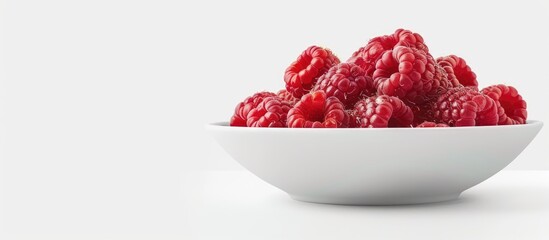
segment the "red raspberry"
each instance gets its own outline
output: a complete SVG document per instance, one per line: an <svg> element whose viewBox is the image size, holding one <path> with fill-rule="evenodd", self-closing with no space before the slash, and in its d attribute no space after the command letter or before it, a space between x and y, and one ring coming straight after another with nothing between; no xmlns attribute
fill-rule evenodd
<svg viewBox="0 0 549 240"><path fill-rule="evenodd" d="M351 108L360 98L374 94L372 78L366 76L364 70L355 64L351 63L341 63L330 68L328 72L321 76L318 81L313 90L323 90L328 97L333 96L337 97L345 106L347 108Z"/></svg>
<svg viewBox="0 0 549 240"><path fill-rule="evenodd" d="M427 52L429 51L422 38L419 34L403 29L397 29L394 34L375 37L368 41L367 45L354 52L347 62L355 63L363 68L368 76L372 76L375 69L375 65L377 61L385 51L391 50L396 46L406 46L415 48Z"/></svg>
<svg viewBox="0 0 549 240"><path fill-rule="evenodd" d="M315 46L310 46L286 69L284 77L286 88L294 97L299 98L310 91L320 76L327 72L329 68L339 63L341 61L328 49Z"/></svg>
<svg viewBox="0 0 549 240"><path fill-rule="evenodd" d="M295 98L292 94L285 89L283 89L277 92L277 96L283 100L289 103L293 106L299 99Z"/></svg>
<svg viewBox="0 0 549 240"><path fill-rule="evenodd" d="M484 88L481 92L486 95L493 99L496 103L498 111L499 120L497 125L504 125L525 124L527 117L527 106L526 102L522 98L522 97L514 87L501 84L495 85Z"/></svg>
<svg viewBox="0 0 549 240"><path fill-rule="evenodd" d="M498 121L497 108L495 101L486 95L479 93L474 87L461 87L459 88L454 88L441 95L433 106L433 110L435 122L440 122L448 124L450 126L473 126L496 125Z"/></svg>
<svg viewBox="0 0 549 240"><path fill-rule="evenodd" d="M269 92L258 92L251 96L246 98L244 101L239 103L236 107L233 115L230 120L230 126L247 126L246 121L247 123L247 118L248 114L252 109L256 107L262 102L264 98L276 96L276 94Z"/></svg>
<svg viewBox="0 0 549 240"><path fill-rule="evenodd" d="M248 127L286 127L287 114L291 107L289 103L280 99L281 98L274 96L276 97L270 97L264 98L262 102L248 113L246 122Z"/></svg>
<svg viewBox="0 0 549 240"><path fill-rule="evenodd" d="M408 47L398 46L392 50L386 51L376 63L376 69L373 74L374 84L379 95L386 94L384 95L395 96L412 103L420 103L425 101L427 93L438 88L437 84L434 80L435 68L435 63L433 58L428 54L423 51Z"/></svg>
<svg viewBox="0 0 549 240"><path fill-rule="evenodd" d="M440 57L436 59L437 63L444 68L444 69L448 74L448 78L454 85L456 88L458 85L458 83L466 87L478 87L478 83L476 79L476 75L467 64L464 59L459 57L455 55L448 55L450 56Z"/></svg>
<svg viewBox="0 0 549 240"><path fill-rule="evenodd" d="M375 69L375 63L381 56L385 51L393 49L397 42L395 38L391 35L382 36L376 37L370 40L366 46L362 47L352 54L351 58L348 59L347 62L354 63L358 65L363 68L368 76L372 76Z"/></svg>
<svg viewBox="0 0 549 240"><path fill-rule="evenodd" d="M374 96L358 101L351 113L351 127L370 128L403 127L410 127L413 121L413 114L411 109L402 101L396 97L384 95L379 96Z"/></svg>
<svg viewBox="0 0 549 240"><path fill-rule="evenodd" d="M435 83L435 85L438 85L440 89L438 89L438 91L442 90L444 92L449 89L456 87L462 87L462 85L454 78L450 79L447 72L444 67L441 66L437 63L435 63L435 68L434 81L439 83Z"/></svg>
<svg viewBox="0 0 549 240"><path fill-rule="evenodd" d="M444 123L438 123L426 121L416 126L416 128L425 128L442 127L448 127L450 126Z"/></svg>
<svg viewBox="0 0 549 240"><path fill-rule="evenodd" d="M424 102L416 103L408 103L414 113L414 126L418 125L424 122L434 122L434 114L432 106L442 94L447 92L448 90L457 86L464 87L456 81L456 86L448 79L446 71L439 65L435 63L435 72L433 81L433 89L426 96Z"/></svg>
<svg viewBox="0 0 549 240"><path fill-rule="evenodd" d="M313 91L303 96L288 113L288 127L293 128L336 128L347 127L349 121L347 113L344 109L344 105L335 97L327 97L325 92L321 91Z"/></svg>
<svg viewBox="0 0 549 240"><path fill-rule="evenodd" d="M393 34L398 41L397 46L406 46L415 48L422 51L429 52L429 48L425 45L423 37L420 34L412 32L413 31L402 29L397 29L394 34Z"/></svg>

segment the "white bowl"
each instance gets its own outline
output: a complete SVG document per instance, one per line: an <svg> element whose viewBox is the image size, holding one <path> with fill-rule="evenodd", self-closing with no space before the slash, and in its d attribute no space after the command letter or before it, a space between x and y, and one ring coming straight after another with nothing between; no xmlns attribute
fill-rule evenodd
<svg viewBox="0 0 549 240"><path fill-rule="evenodd" d="M455 199L465 190L480 183L501 170L516 158L534 138L544 124L539 121L529 121L525 125L441 128L330 129L260 128L231 127L226 123L214 123L206 126L217 141L236 161L263 180L288 193L293 199L310 202L335 204L374 205L412 204L445 201Z"/></svg>

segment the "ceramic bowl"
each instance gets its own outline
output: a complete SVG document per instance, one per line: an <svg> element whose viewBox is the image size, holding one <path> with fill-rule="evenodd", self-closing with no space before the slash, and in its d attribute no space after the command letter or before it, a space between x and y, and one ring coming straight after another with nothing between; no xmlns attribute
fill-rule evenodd
<svg viewBox="0 0 549 240"><path fill-rule="evenodd" d="M529 121L525 125L442 128L389 128L367 129L318 129L230 127L226 122L209 124L207 128L220 145L237 161L248 170L266 182L284 191L296 200L319 203L358 205L379 205L412 204L446 201L458 198L462 192L482 182L500 171L515 159L535 137L544 124L539 121Z"/></svg>

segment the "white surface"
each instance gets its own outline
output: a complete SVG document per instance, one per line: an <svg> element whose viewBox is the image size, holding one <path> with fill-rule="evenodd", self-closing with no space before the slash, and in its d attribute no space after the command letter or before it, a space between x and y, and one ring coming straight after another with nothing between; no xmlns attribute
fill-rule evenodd
<svg viewBox="0 0 549 240"><path fill-rule="evenodd" d="M231 127L225 122L206 125L209 132L230 155L244 167L265 181L287 192L294 198L310 202L359 205L383 205L437 202L456 198L461 192L485 180L505 167L521 153L542 128L543 122L530 122L523 125L447 128L331 129L259 128Z"/></svg>
<svg viewBox="0 0 549 240"><path fill-rule="evenodd" d="M247 172L212 172L204 176L204 184L200 207L196 209L195 234L202 239L370 239L532 239L546 239L549 234L549 171L504 171L483 183L464 192L458 200L433 204L398 206L349 206L314 204L295 201L281 191L268 185Z"/></svg>
<svg viewBox="0 0 549 240"><path fill-rule="evenodd" d="M505 83L515 85L528 101L530 117L549 123L547 107L549 52L549 1L541 0L492 2L471 0L455 1L264 1L108 0L83 1L65 0L0 0L0 206L0 232L27 234L27 239L45 239L44 234L62 235L64 239L119 239L126 235L148 236L176 234L189 228L181 199L194 197L179 194L179 175L189 176L184 183L192 186L196 180L186 172L196 169L242 169L204 132L203 123L228 120L236 103L247 95L260 90L277 90L283 86L282 71L309 44L328 46L344 59L374 35L390 33L397 27L411 28L423 35L434 55L454 53L465 57L476 72L482 85ZM536 139L509 168L514 169L549 169L549 130L545 127ZM523 208L514 208L515 214Z"/></svg>
<svg viewBox="0 0 549 240"><path fill-rule="evenodd" d="M182 216L185 221L178 232L134 233L61 233L57 232L41 233L17 232L3 235L1 240L33 240L37 239L74 240L119 239L138 240L142 239L161 240L181 239L212 240L238 239L243 240L269 240L273 239L298 240L309 239L320 240L346 239L384 239L459 240L466 239L477 240L496 239L500 240L513 239L545 240L549 234L549 171L504 171L497 174L492 178L464 192L458 200L432 204L395 206L347 206L306 203L293 200L285 193L269 185L246 171L209 171L192 174L193 184L188 184L188 174L181 176L180 203L185 210Z"/></svg>

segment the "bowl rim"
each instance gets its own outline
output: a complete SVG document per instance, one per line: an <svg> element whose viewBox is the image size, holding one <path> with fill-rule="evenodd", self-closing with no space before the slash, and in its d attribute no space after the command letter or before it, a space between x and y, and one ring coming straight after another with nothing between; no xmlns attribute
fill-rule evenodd
<svg viewBox="0 0 549 240"><path fill-rule="evenodd" d="M428 131L426 130L435 131L454 131L457 129L461 130L466 129L485 129L508 128L523 128L530 127L543 126L543 122L538 120L527 120L526 124L508 125L477 126L457 127L443 127L421 128L404 127L388 128L280 128L246 127L230 126L228 121L213 122L205 124L205 129L230 130L255 131L392 131L396 130L401 131Z"/></svg>

